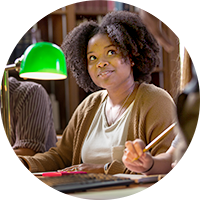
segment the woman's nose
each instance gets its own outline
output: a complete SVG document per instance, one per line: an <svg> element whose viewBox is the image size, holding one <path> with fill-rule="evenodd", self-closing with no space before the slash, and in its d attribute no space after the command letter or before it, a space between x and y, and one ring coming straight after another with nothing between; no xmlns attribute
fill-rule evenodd
<svg viewBox="0 0 200 200"><path fill-rule="evenodd" d="M102 68L108 66L110 64L106 61L100 61L97 66L98 67Z"/></svg>

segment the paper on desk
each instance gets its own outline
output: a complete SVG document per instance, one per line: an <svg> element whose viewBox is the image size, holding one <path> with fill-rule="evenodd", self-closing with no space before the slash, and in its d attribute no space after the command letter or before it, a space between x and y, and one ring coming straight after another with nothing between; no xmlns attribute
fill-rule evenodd
<svg viewBox="0 0 200 200"><path fill-rule="evenodd" d="M115 174L114 176L125 178L129 178L133 180L137 180L141 178L146 177L145 175L133 174Z"/></svg>
<svg viewBox="0 0 200 200"><path fill-rule="evenodd" d="M129 178L135 181L135 183L154 183L158 182L158 179L159 175L148 175L150 176L135 174L115 174L114 176L122 177L125 178Z"/></svg>
<svg viewBox="0 0 200 200"><path fill-rule="evenodd" d="M69 195L74 197L83 199L88 200L143 200L148 199L148 200L152 199L153 200L160 199L158 200L165 199L171 196L172 193L171 190L163 191L165 192L160 192L160 189L156 188L138 187L134 188L128 188L112 190L101 191L95 192L97 191L92 192L88 192L73 194L69 194Z"/></svg>

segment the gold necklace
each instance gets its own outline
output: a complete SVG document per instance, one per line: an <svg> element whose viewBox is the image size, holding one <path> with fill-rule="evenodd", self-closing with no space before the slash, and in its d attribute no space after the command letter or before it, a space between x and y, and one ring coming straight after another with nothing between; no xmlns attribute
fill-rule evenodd
<svg viewBox="0 0 200 200"><path fill-rule="evenodd" d="M111 125L115 123L115 122L118 118L124 106L128 100L132 93L135 87L135 84L133 84L133 88L129 94L127 96L124 101L122 105L118 111L116 116L114 119L113 118L111 123L107 123ZM112 109L111 107L110 109Z"/></svg>

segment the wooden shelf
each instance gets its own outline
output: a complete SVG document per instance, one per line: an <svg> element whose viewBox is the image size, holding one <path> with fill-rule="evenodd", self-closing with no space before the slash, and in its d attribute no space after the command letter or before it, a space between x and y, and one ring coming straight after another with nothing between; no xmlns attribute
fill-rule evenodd
<svg viewBox="0 0 200 200"><path fill-rule="evenodd" d="M161 68L155 68L153 71L153 73L159 72L163 72L164 70Z"/></svg>
<svg viewBox="0 0 200 200"><path fill-rule="evenodd" d="M60 46L66 34L72 30L77 25L79 21L81 22L86 19L89 20L95 20L100 21L101 17L107 13L110 8L106 7L105 1L87 1L69 5L63 8L58 9L42 19L37 23L37 28L38 28L41 41L46 41L54 43ZM68 72L68 77L66 81L50 81L52 82L44 81L41 84L44 86L48 93L51 93L52 84L56 88L54 92L58 101L60 105L60 117L61 129L59 133L62 134L63 129L65 128L74 111L78 105L84 98L91 93L86 93L83 89L79 88L75 80L70 72ZM162 66L155 68L152 74L152 83L158 86L162 87L166 90L175 98L179 82L177 80L179 76L177 60L178 50L178 44L173 52L169 54L163 50L161 54ZM168 27L164 26L162 27L171 41L175 44L177 44L176 37ZM136 11L132 8L133 12Z"/></svg>

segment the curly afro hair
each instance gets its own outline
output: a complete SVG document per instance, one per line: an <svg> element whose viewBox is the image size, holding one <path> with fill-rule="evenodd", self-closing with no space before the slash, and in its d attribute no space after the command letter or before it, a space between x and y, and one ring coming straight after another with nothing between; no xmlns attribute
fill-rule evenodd
<svg viewBox="0 0 200 200"><path fill-rule="evenodd" d="M90 91L96 91L102 89L95 85L90 76L87 69L87 49L88 41L95 35L99 33L103 33L107 34L113 44L118 48L122 55L125 61L129 61L134 62L133 71L134 80L140 82L147 82L147 83L151 81L151 74L153 70L159 63L159 59L158 55L159 51L159 46L157 42L150 32L146 28L137 14L126 11L113 11L115 12L108 13L103 19L100 25L93 21L85 22L74 28L65 38L61 46L66 58L67 66L71 71L77 82L77 84L87 92Z"/></svg>

